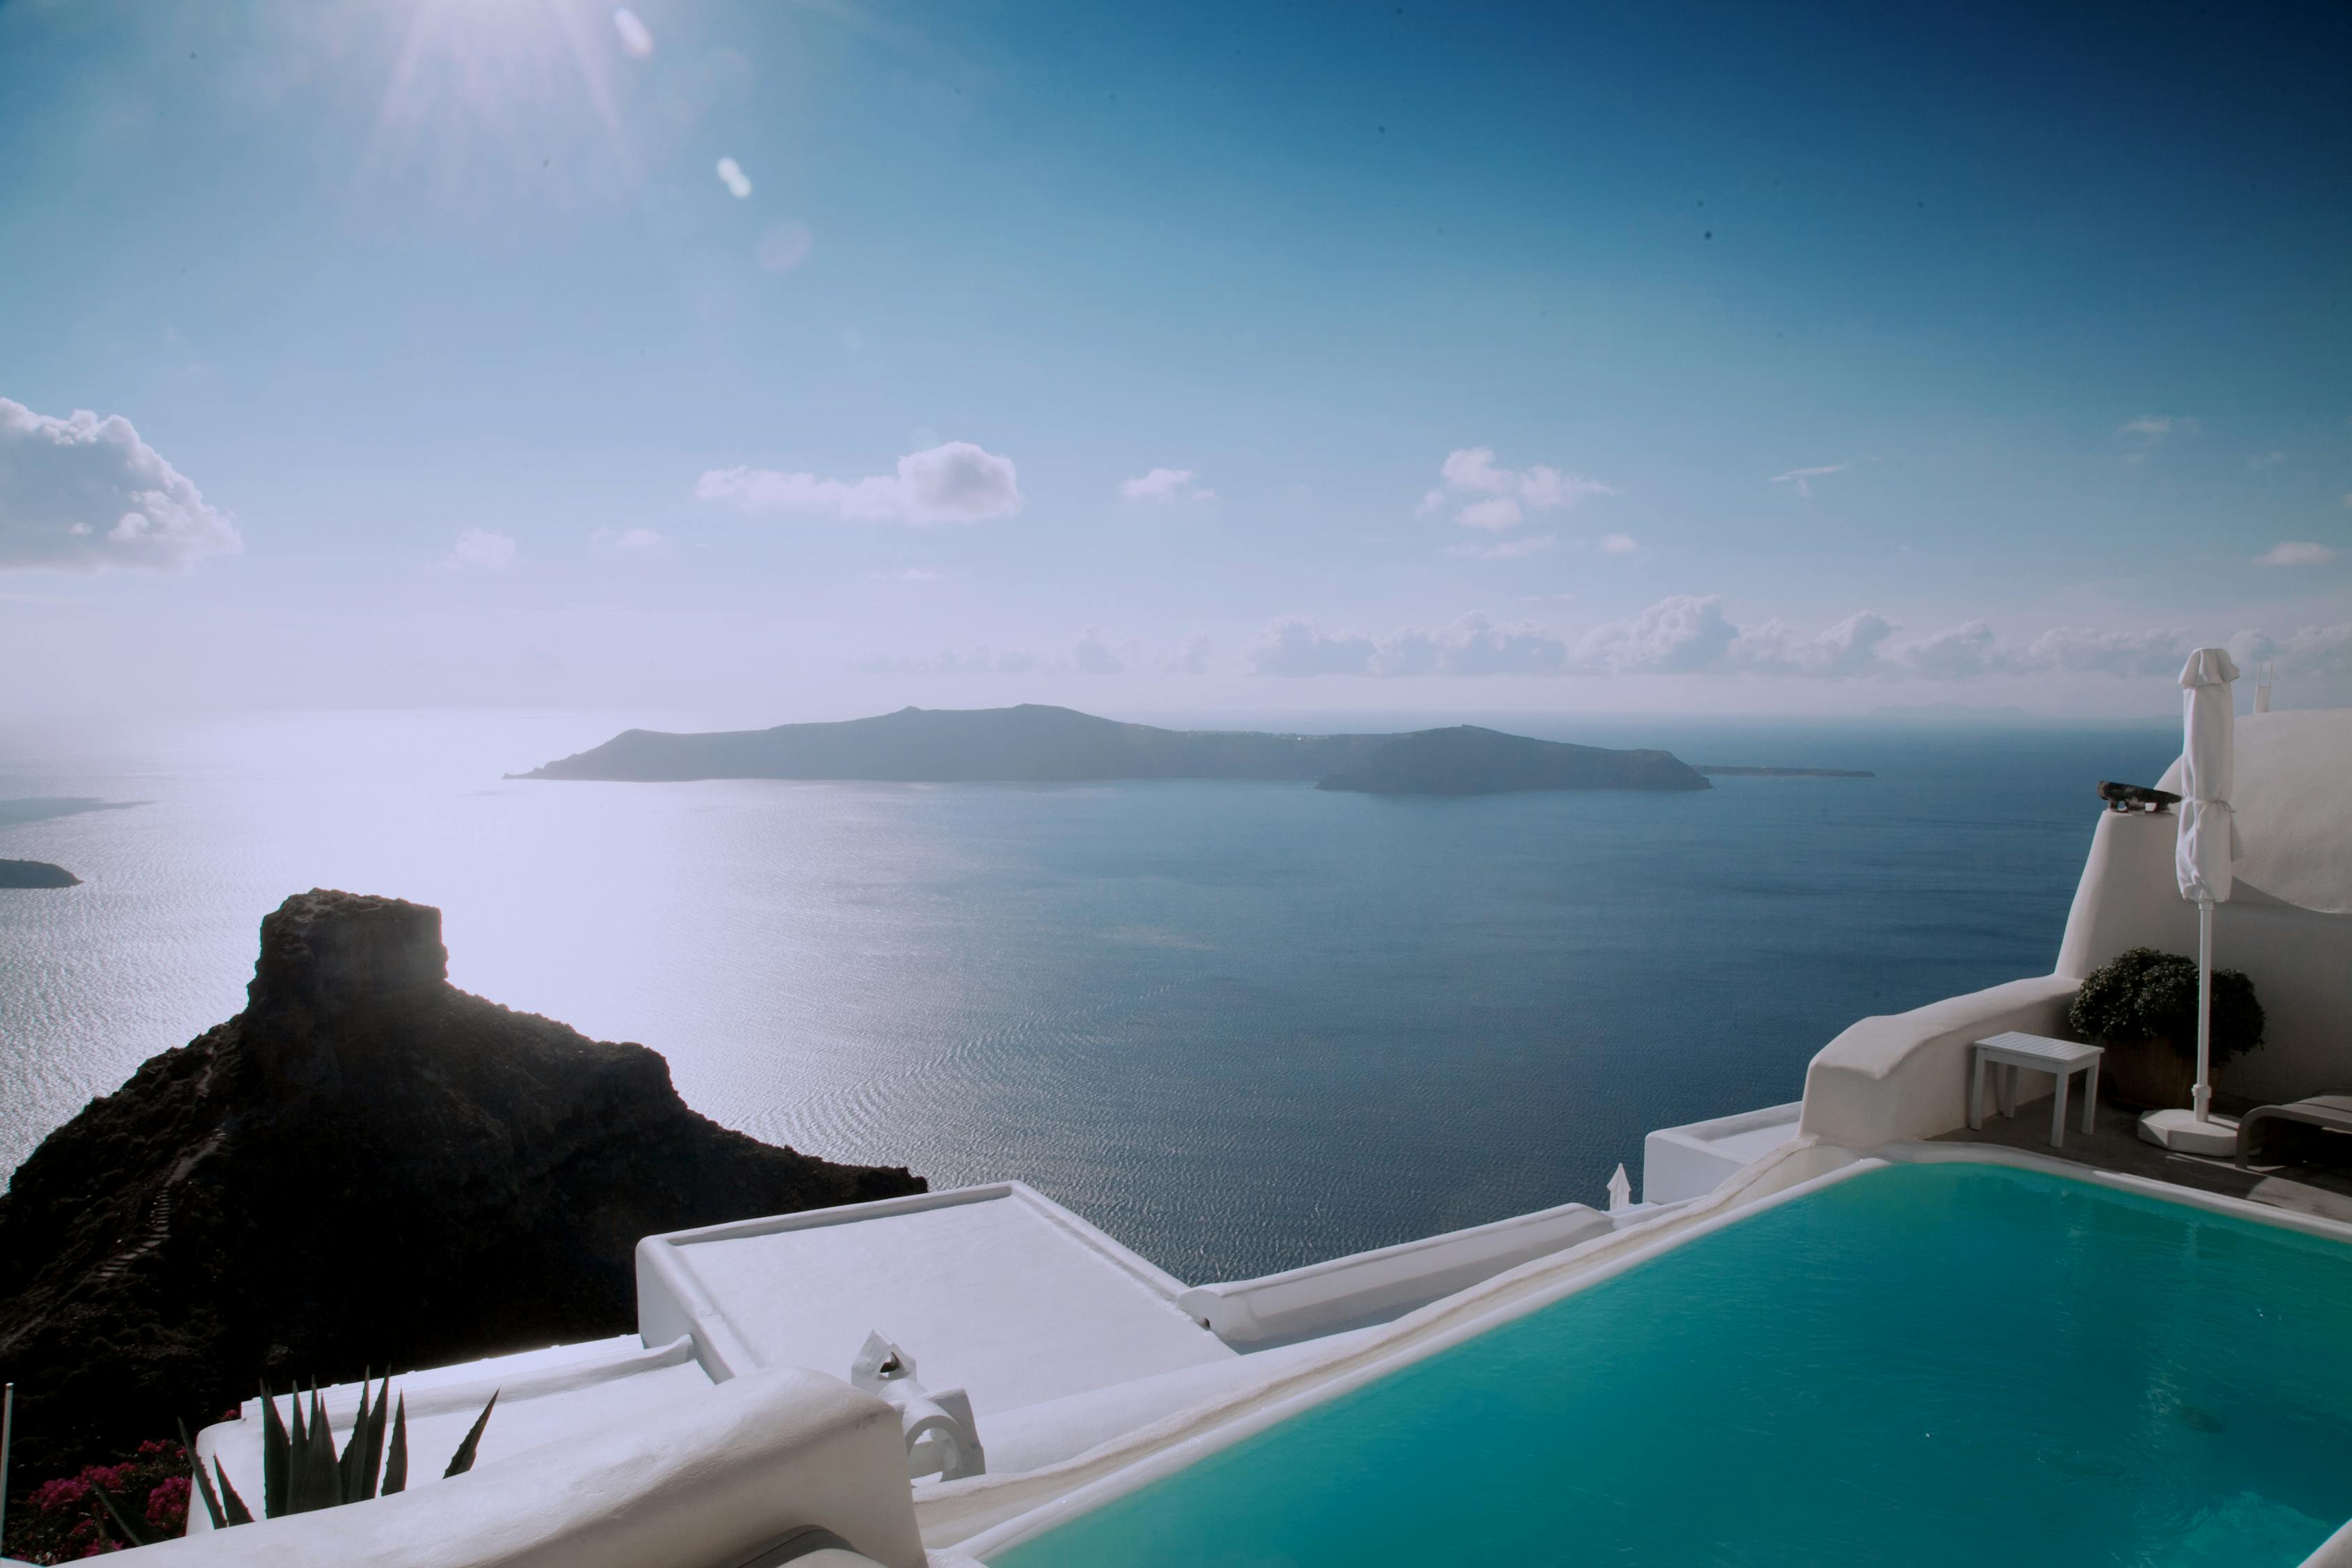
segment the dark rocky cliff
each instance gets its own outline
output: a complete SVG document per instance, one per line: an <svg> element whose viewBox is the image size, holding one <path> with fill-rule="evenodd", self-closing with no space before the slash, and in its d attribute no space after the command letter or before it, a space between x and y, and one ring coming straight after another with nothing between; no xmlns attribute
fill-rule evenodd
<svg viewBox="0 0 2352 1568"><path fill-rule="evenodd" d="M261 951L244 1013L159 1057L43 1142L0 1198L0 1375L18 1382L17 1476L33 1475L213 1416L269 1378L278 1387L628 1331L635 1324L633 1246L645 1234L920 1191L926 1184L903 1169L843 1166L763 1143L704 1119L678 1099L661 1055L641 1045L595 1042L551 1019L511 1011L449 986L437 909L320 889L289 899L261 923Z"/></svg>

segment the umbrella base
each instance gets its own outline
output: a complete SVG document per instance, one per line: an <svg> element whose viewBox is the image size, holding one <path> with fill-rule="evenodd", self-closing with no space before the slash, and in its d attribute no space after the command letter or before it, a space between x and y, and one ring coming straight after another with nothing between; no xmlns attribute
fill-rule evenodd
<svg viewBox="0 0 2352 1568"><path fill-rule="evenodd" d="M2169 1109L2147 1112L2138 1121L2138 1134L2143 1140L2177 1152L2233 1158L2238 1147L2239 1125L2234 1120L2215 1116L2200 1122L2190 1109Z"/></svg>

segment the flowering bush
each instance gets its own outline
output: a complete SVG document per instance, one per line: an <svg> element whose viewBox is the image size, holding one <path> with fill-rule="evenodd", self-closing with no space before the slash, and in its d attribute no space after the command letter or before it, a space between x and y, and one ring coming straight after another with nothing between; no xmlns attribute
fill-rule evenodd
<svg viewBox="0 0 2352 1568"><path fill-rule="evenodd" d="M102 1487L127 1513L144 1520L151 1534L164 1538L184 1532L191 1484L187 1454L178 1442L149 1440L117 1464L87 1466L74 1475L50 1479L13 1500L7 1513L7 1535L3 1554L39 1565L66 1563L125 1549L128 1542L105 1510L96 1489Z"/></svg>

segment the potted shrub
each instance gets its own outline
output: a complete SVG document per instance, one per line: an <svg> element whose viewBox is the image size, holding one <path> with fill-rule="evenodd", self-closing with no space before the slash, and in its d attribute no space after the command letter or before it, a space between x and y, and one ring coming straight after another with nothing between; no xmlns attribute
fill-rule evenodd
<svg viewBox="0 0 2352 1568"><path fill-rule="evenodd" d="M2069 1013L2069 1025L2078 1036L2105 1047L2102 1075L2116 1101L2145 1109L2187 1107L2195 1079L2199 974L2194 959L2137 947L2122 953L2084 980ZM2251 982L2242 971L2216 969L2211 977L2210 1061L2217 1082L2223 1064L2263 1045L2265 1018Z"/></svg>

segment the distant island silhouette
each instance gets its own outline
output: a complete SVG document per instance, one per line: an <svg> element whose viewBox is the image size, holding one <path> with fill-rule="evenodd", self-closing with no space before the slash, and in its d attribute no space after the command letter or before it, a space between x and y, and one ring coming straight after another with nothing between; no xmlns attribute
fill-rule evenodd
<svg viewBox="0 0 2352 1568"><path fill-rule="evenodd" d="M81 879L63 868L46 862L15 859L0 859L0 889L62 889L79 885Z"/></svg>
<svg viewBox="0 0 2352 1568"><path fill-rule="evenodd" d="M1711 787L1696 771L1663 750L1623 751L1543 741L1467 725L1399 734L1309 734L1170 730L1108 720L1055 706L1027 704L992 710L906 710L856 721L781 725L769 730L681 734L632 729L598 746L516 776L527 779L665 782L728 778L893 782L1097 782L1153 779L1220 779L1315 782L1324 789L1382 794L1464 795L1543 790L1612 789L1687 791Z"/></svg>

